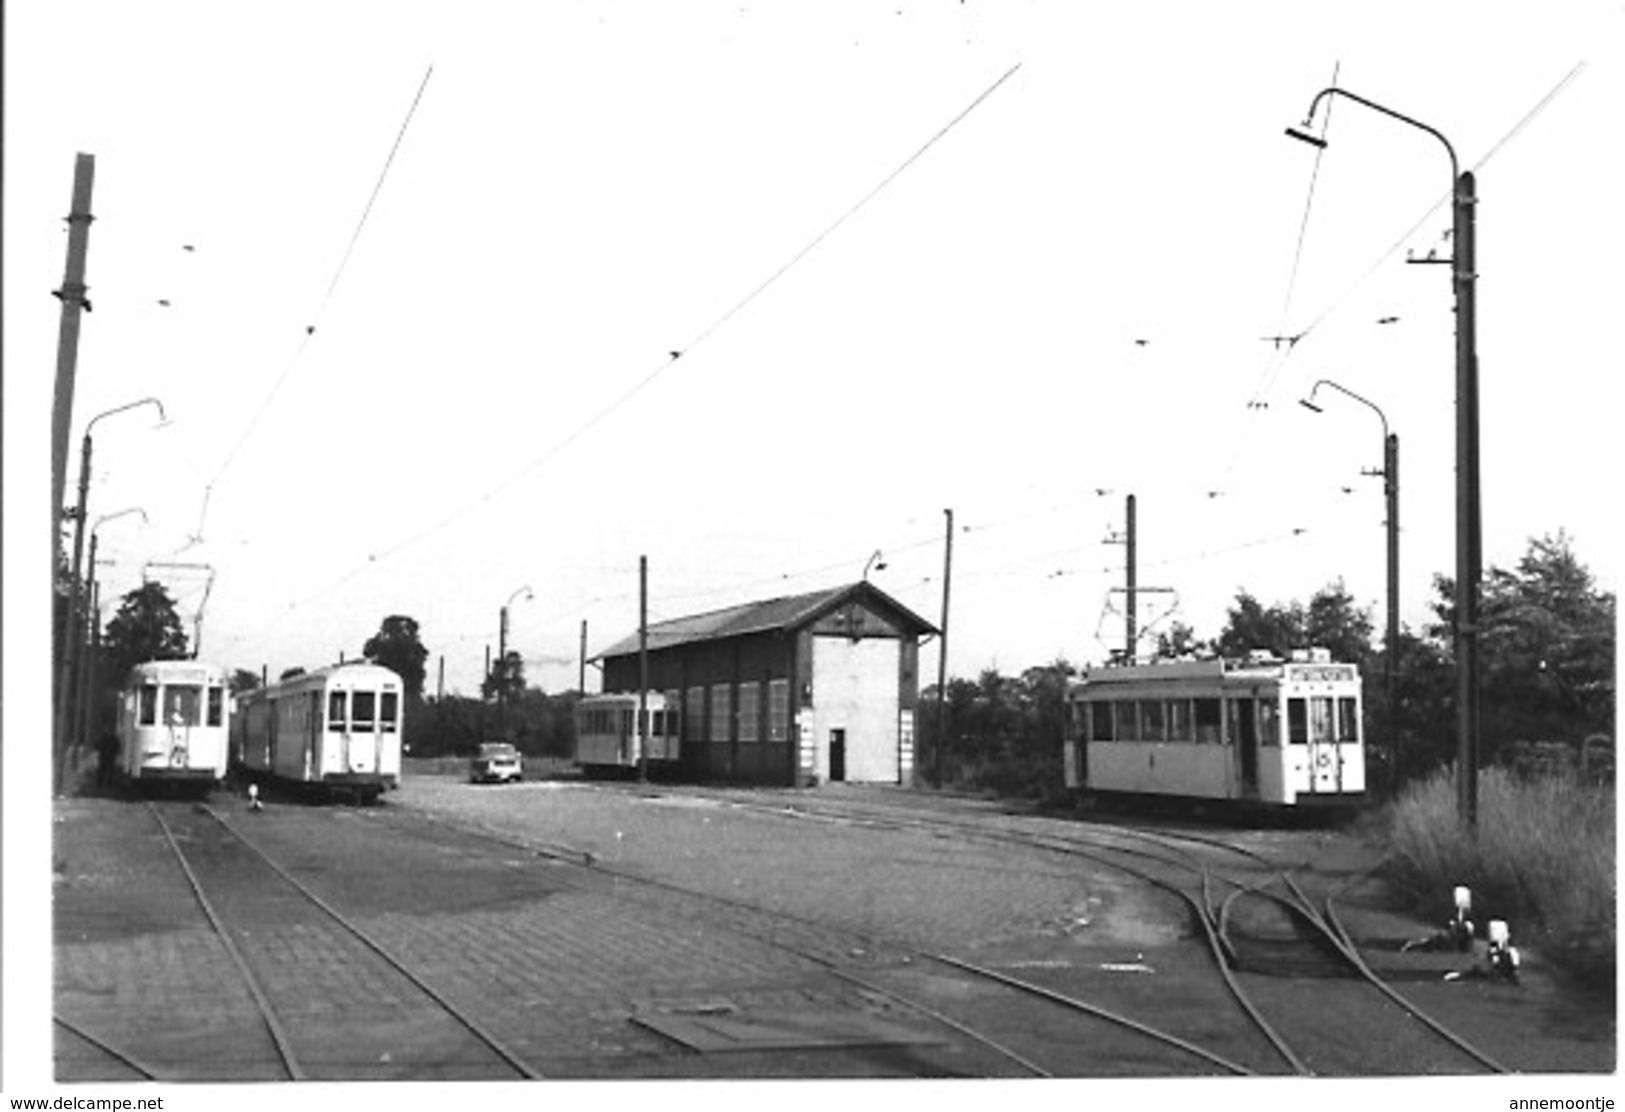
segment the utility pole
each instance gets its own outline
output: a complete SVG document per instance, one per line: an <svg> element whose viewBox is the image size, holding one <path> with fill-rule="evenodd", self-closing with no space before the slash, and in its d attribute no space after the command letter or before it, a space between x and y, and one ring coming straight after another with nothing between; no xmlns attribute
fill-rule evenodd
<svg viewBox="0 0 1625 1112"><path fill-rule="evenodd" d="M1126 624L1125 663L1132 665L1137 657L1137 607L1136 496L1130 493L1126 499Z"/></svg>
<svg viewBox="0 0 1625 1112"><path fill-rule="evenodd" d="M1455 630L1458 688L1458 813L1467 830L1477 832L1478 741L1480 726L1479 683L1481 539L1478 372L1476 350L1476 285L1475 176L1468 170L1455 177L1453 225L1453 280L1456 294L1458 475L1457 480L1457 566Z"/></svg>
<svg viewBox="0 0 1625 1112"><path fill-rule="evenodd" d="M584 618L580 624L580 630L578 660L578 694L585 695L585 675L588 629L588 621Z"/></svg>
<svg viewBox="0 0 1625 1112"><path fill-rule="evenodd" d="M437 680L436 697L437 703L443 701L444 693L444 683L445 661L444 654L440 654L438 658Z"/></svg>
<svg viewBox="0 0 1625 1112"><path fill-rule="evenodd" d="M639 743L638 760L638 775L640 783L646 783L648 778L647 767L648 723L647 699L648 681L647 641L647 556L640 556L639 571L639 688L637 734Z"/></svg>
<svg viewBox="0 0 1625 1112"><path fill-rule="evenodd" d="M936 786L940 789L943 784L943 756L948 744L947 721L948 694L946 688L946 668L948 648L949 613L953 528L953 512L951 508L944 510L946 520L945 535L945 547L938 675L937 739L934 776Z"/></svg>
<svg viewBox="0 0 1625 1112"><path fill-rule="evenodd" d="M506 660L506 647L508 623L508 608L505 604L501 609L499 619L499 643L496 667L501 671L497 692L499 718L505 728L505 712L507 679Z"/></svg>
<svg viewBox="0 0 1625 1112"><path fill-rule="evenodd" d="M94 156L79 152L76 156L70 213L67 218L69 236L65 275L61 288L54 293L62 303L53 411L53 493L52 559L54 564L60 540L67 457L71 428L81 310L90 310L84 281L90 224L94 219L90 211L94 172Z"/></svg>
<svg viewBox="0 0 1625 1112"><path fill-rule="evenodd" d="M1387 526L1387 646L1385 665L1385 687L1387 702L1390 757L1390 794L1397 794L1399 754L1397 675L1398 662L1399 622L1399 439L1397 434L1389 434L1385 439L1385 454L1384 467Z"/></svg>

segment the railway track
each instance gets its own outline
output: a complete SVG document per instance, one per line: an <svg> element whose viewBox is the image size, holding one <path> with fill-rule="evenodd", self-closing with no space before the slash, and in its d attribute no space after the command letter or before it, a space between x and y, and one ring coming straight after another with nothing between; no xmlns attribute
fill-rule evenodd
<svg viewBox="0 0 1625 1112"><path fill-rule="evenodd" d="M1115 824L1087 828L989 811L971 819L933 814L917 802L893 805L799 799L793 807L766 805L724 791L711 796L744 809L889 829L936 832L1085 858L1127 874L1183 900L1231 999L1291 1072L1301 1075L1362 1073L1371 1067L1364 1054L1336 1041L1315 1040L1313 1049L1293 1046L1279 1031L1289 1027L1302 1033L1305 1011L1324 1012L1319 999L1309 1008L1291 995L1319 997L1314 981L1357 980L1372 991L1360 994L1340 993L1339 1004L1346 1025L1358 1009L1372 1027L1418 1031L1445 1059L1425 1071L1511 1073L1500 1060L1423 1009L1373 971L1335 912L1335 893L1326 894L1319 907L1296 881L1291 868L1243 846L1204 835ZM1250 903L1266 910L1242 916L1235 909ZM1218 888L1229 890L1217 907L1213 902ZM1401 1061L1418 1059L1413 1045ZM1229 858L1228 868L1211 859L1215 857Z"/></svg>
<svg viewBox="0 0 1625 1112"><path fill-rule="evenodd" d="M542 1077L541 1073L480 1024L465 1007L450 998L266 854L219 813L205 805L183 806L146 804L241 984L253 1002L259 1032L242 1037L258 1044L257 1056L274 1059L283 1077L292 1080L337 1080L419 1078ZM404 1063L396 1058L402 1045L419 1051ZM235 1052L257 1053L252 1045Z"/></svg>
<svg viewBox="0 0 1625 1112"><path fill-rule="evenodd" d="M466 836L532 852L621 882L623 899L633 899L623 888L629 883L646 892L659 892L663 902L675 897L722 909L731 915L726 929L761 938L820 966L833 975L869 993L891 999L920 1017L948 1028L1001 1058L1021 1075L1078 1077L1076 1053L1011 1048L1011 1036L987 1029L986 1019L966 1017L963 999L956 1005L951 991L947 1001L930 1002L912 984L926 965L957 973L960 986L973 982L980 989L969 1010L980 1016L999 1012L1001 1005L990 1003L984 993L994 985L1046 1013L1051 1035L1036 1041L1094 1045L1096 1057L1134 1063L1133 1075L1250 1075L1280 1070L1257 1069L1225 1053L1054 986L950 955L916 947L906 940L840 930L847 940L829 944L830 925L742 900L690 888L605 864L592 854L558 844L539 843L437 816L414 814L413 822L427 820ZM786 940L802 931L825 939L824 944ZM1033 1022L1030 1010L1024 1018L1007 1027ZM848 960L853 953L864 955L862 963ZM1079 1016L1088 1026L1082 1033L1078 1030Z"/></svg>

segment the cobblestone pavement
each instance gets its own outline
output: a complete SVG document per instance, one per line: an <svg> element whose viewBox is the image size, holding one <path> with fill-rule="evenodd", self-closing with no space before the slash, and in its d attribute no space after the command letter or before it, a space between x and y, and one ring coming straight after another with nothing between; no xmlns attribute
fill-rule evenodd
<svg viewBox="0 0 1625 1112"><path fill-rule="evenodd" d="M1042 1051L1069 1076L1153 1076L1178 1071L1123 1037L1040 1032L987 989L907 961L902 949L947 953L1012 970L1072 979L1079 989L1144 1008L1155 986L1166 1018L1205 1038L1219 1008L1188 939L1184 910L1174 901L1086 862L924 830L871 828L790 811L792 794L752 793L745 808L718 794L564 781L476 787L452 778L411 777L379 807L355 809L279 802L252 816L240 799L219 793L213 806L288 869L550 1078L1016 1076L1022 1071L893 1000L836 977L832 965L928 1000ZM125 801L76 798L56 804L55 1003L57 1014L175 1078L270 1079L281 1076L250 996L206 924L145 807ZM301 978L318 982L297 1014L302 1033L331 1052L318 1063L329 1075L360 1078L492 1076L441 1046L442 1037L392 1011L394 989L345 959L328 923L304 919L256 924L247 951L298 992ZM718 1019L818 1028L827 1044L792 1040L773 1052L695 1054L674 1041L673 1030ZM59 1080L123 1079L130 1073L89 1044L59 1031L56 1069ZM1612 1069L1612 1026L1601 1037L1556 1039L1569 1056L1543 1068ZM830 1035L853 1027L885 1033L856 1048ZM1417 926L1398 918L1382 928L1406 934ZM589 860L610 870L581 870L569 862ZM1154 964L1156 979L1127 974Z"/></svg>

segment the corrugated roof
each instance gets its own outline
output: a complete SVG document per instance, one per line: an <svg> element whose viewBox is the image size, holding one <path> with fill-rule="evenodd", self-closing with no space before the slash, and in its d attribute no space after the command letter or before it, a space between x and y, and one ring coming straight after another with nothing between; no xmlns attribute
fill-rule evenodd
<svg viewBox="0 0 1625 1112"><path fill-rule="evenodd" d="M647 649L653 651L687 643L729 638L743 635L798 627L834 606L846 596L860 591L875 596L885 609L895 610L907 622L916 623L922 633L935 632L935 628L866 581L803 594L760 601L652 624L647 627ZM638 652L639 637L634 633L595 655L595 660Z"/></svg>

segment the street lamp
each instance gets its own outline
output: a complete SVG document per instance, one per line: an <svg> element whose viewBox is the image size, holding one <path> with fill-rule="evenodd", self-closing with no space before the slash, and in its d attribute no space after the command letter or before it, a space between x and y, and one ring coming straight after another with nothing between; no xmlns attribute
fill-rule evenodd
<svg viewBox="0 0 1625 1112"><path fill-rule="evenodd" d="M529 586L523 586L512 593L500 611L498 669L505 669L509 608L517 597L523 594L527 601L533 598L533 592ZM506 684L502 683L498 688L499 707L506 707Z"/></svg>
<svg viewBox="0 0 1625 1112"><path fill-rule="evenodd" d="M878 571L886 569L887 565L884 561L881 550L876 549L865 565L862 577L863 581L867 583L869 574L871 570Z"/></svg>
<svg viewBox="0 0 1625 1112"><path fill-rule="evenodd" d="M71 709L74 704L72 687L78 664L78 638L72 634L79 628L80 593L79 588L84 529L92 453L92 431L96 423L104 418L148 404L158 407L161 422L167 422L162 403L155 398L148 397L97 414L87 424L83 435L81 465L75 518L75 534L73 556L70 572L69 609L65 628L69 635L65 645L59 675L55 729L56 767L56 789L60 790L64 771L63 767L70 730Z"/></svg>
<svg viewBox="0 0 1625 1112"><path fill-rule="evenodd" d="M83 694L79 701L76 745L82 751L86 745L94 717L93 707L96 695L96 671L99 658L100 630L99 583L96 572L99 529L108 522L132 514L140 514L144 524L148 521L145 511L139 507L131 507L97 519L92 528L87 568L89 584L88 631L84 641L90 650L79 680Z"/></svg>
<svg viewBox="0 0 1625 1112"><path fill-rule="evenodd" d="M1453 195L1452 264L1456 326L1456 565L1454 635L1457 675L1457 758L1458 818L1467 829L1476 830L1479 715L1479 613L1481 566L1481 528L1476 337L1475 178L1471 171L1461 172L1454 149L1442 133L1426 124L1340 88L1330 87L1316 93L1302 126L1307 130L1322 100L1336 94L1428 133L1442 143L1450 157ZM1286 134L1324 149L1326 141L1293 127Z"/></svg>
<svg viewBox="0 0 1625 1112"><path fill-rule="evenodd" d="M1398 495L1399 491L1399 437L1389 432L1387 419L1381 408L1365 398L1333 381L1322 379L1315 383L1308 398L1300 399L1301 405L1317 413L1323 412L1313 399L1321 386L1328 386L1365 405L1377 414L1381 422L1383 434L1384 464L1379 474L1383 477L1386 506L1387 624L1384 672L1390 754L1389 783L1391 793L1397 788L1397 771L1399 742L1397 708L1397 662L1399 627L1398 579L1399 553Z"/></svg>

